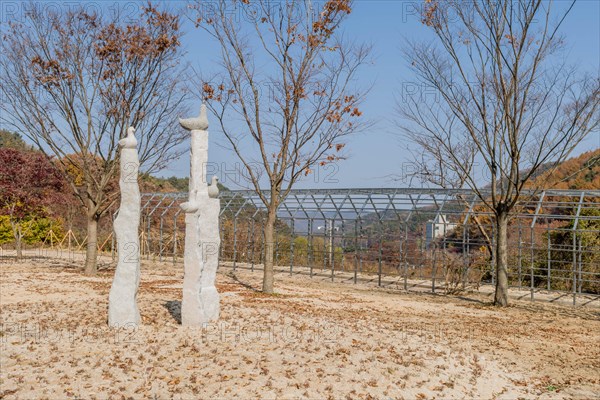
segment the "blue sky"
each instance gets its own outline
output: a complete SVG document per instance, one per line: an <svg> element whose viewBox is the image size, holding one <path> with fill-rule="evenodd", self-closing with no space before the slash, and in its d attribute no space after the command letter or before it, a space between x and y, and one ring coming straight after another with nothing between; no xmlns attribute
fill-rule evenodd
<svg viewBox="0 0 600 400"><path fill-rule="evenodd" d="M310 177L299 183L299 187L362 187L405 186L409 182L395 181L390 176L401 175L403 170L410 169L411 156L407 153L393 123L395 103L394 96L400 92L403 83L415 81L406 66L399 49L405 39L427 39L430 34L414 14L410 6L415 1L386 1L360 0L355 3L353 12L346 22L344 30L348 37L373 44L374 64L362 70L360 81L374 85L363 107L364 115L377 122L370 130L347 140L349 158L326 170L319 171L319 176ZM600 0L584 0L577 3L561 29L567 40L567 53L569 62L578 65L582 71L598 74L600 70ZM218 49L202 32L188 25L184 43L188 59L197 69L212 69ZM213 129L211 135L210 162L215 163L215 168L233 169L237 160L231 152L216 145L220 139L219 132ZM164 175L186 176L189 168L188 159L184 157L167 170ZM600 137L596 135L587 139L579 148L578 152L600 147ZM559 0L557 6L561 7L567 2ZM221 176L227 186L227 177Z"/></svg>
<svg viewBox="0 0 600 400"><path fill-rule="evenodd" d="M414 82L413 74L407 69L399 49L406 39L430 40L431 35L415 14L412 5L421 0L356 0L353 12L344 24L344 31L346 36L357 41L371 43L373 47L373 65L364 68L359 77L359 85L373 85L362 110L367 118L376 122L372 128L346 141L349 158L300 182L299 187L363 187L406 186L409 182L395 181L390 177L402 175L402 171L410 168L411 157L405 149L394 123L395 95L399 94L403 84ZM569 63L579 66L581 71L600 75L600 0L579 0L563 25L562 32L566 38L567 48L566 52ZM205 34L187 21L184 26L183 46L186 53L183 61L191 64L195 68L206 72L214 69L219 50L216 44ZM232 152L217 145L224 140L214 127L211 131L210 153L209 159L215 168L233 170L238 160ZM86 7L108 9L118 4L126 15L134 15L141 3L136 1L85 2ZM189 157L183 156L158 175L184 177L189 175ZM589 137L578 149L577 153L600 147L600 134ZM5 2L1 5L3 21L7 19L16 6L23 2ZM63 8L70 2L47 2L42 4ZM185 3L178 1L163 3L173 8L183 7ZM565 0L556 0L556 7L562 8L569 3ZM230 184L221 172L222 183ZM193 110L197 110L198 104L189 104ZM322 4L323 0L313 0L316 5Z"/></svg>

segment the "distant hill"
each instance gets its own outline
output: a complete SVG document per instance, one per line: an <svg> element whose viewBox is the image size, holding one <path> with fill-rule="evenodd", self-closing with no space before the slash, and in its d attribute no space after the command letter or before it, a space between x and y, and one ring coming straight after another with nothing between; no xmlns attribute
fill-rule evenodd
<svg viewBox="0 0 600 400"><path fill-rule="evenodd" d="M11 148L24 151L28 151L34 149L30 146L23 140L21 135L15 132L11 132L0 128L0 148L6 147L7 148Z"/></svg>
<svg viewBox="0 0 600 400"><path fill-rule="evenodd" d="M535 186L540 186L549 189L593 190L600 190L600 148L599 148L581 154L581 155L569 159L560 164L555 170L546 170L534 179Z"/></svg>
<svg viewBox="0 0 600 400"><path fill-rule="evenodd" d="M188 192L188 178L179 178L174 176L166 178L153 176L146 174L141 174L140 181L141 190L144 192ZM23 151L37 151L36 149L25 142L20 134L15 132L11 132L0 128L0 148L11 148ZM230 190L220 183L218 184L220 191Z"/></svg>

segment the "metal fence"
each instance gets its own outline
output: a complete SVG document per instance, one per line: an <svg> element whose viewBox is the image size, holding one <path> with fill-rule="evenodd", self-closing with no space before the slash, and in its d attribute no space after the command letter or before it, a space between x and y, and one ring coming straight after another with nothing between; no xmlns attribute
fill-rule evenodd
<svg viewBox="0 0 600 400"><path fill-rule="evenodd" d="M495 225L491 214L470 190L414 189L330 189L326 190L293 190L279 208L274 247L275 264L280 268L289 269L290 273L327 274L331 279L374 280L379 286L391 279L399 279L404 289L417 286L449 292L494 282L495 277L493 253ZM571 293L575 302L578 294L600 294L600 191L547 190L536 193L527 192L513 214L509 229L509 276L511 286L529 290L532 298L538 290ZM223 191L221 195L221 259L226 267L256 269L262 267L264 245L262 233L267 211L254 191ZM187 193L153 193L142 196L142 253L148 258L180 260L183 252L184 215L178 205L187 199Z"/></svg>
<svg viewBox="0 0 600 400"><path fill-rule="evenodd" d="M392 281L404 289L453 292L494 283L495 275L493 254L495 225L491 214L470 190L414 189L392 189L357 189L293 190L279 208L274 247L274 259L278 269L312 276L317 275L356 283L366 280L382 286ZM600 191L547 190L535 193L527 192L513 214L509 226L509 280L512 287L527 291L532 300L539 292L559 292L573 297L574 304L579 296L600 297ZM221 237L220 260L225 268L261 269L264 255L263 229L266 217L266 209L254 191L222 191L220 223ZM182 261L184 241L184 213L178 205L187 200L187 193L144 193L142 197L142 215L140 238L142 258L178 263ZM108 234L98 242L100 250L111 254L114 260L114 235ZM82 248L85 239L76 242Z"/></svg>

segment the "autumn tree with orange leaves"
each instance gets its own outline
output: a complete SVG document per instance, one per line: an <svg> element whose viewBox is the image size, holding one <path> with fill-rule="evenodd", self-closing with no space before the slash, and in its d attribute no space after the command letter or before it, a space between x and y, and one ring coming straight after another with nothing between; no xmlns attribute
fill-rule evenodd
<svg viewBox="0 0 600 400"><path fill-rule="evenodd" d="M97 240L97 223L116 201L119 194L112 185L118 172L118 141L125 135L127 127L136 126L141 167L147 172L159 169L180 153L176 146L186 137L173 121L184 112L182 106L185 96L181 82L179 16L158 9L149 3L141 7L137 23L123 23L117 15L88 13L81 7L61 13L45 10L36 3L31 3L21 22L10 23L3 36L0 81L3 100L0 104L2 124L24 134L46 153L55 156L56 164L85 211L87 218L87 245L85 273L96 274Z"/></svg>
<svg viewBox="0 0 600 400"><path fill-rule="evenodd" d="M369 61L370 48L342 40L339 30L352 9L352 2L348 0L328 0L318 9L312 9L311 2L291 0L275 2L265 0L247 1L220 0L215 2L197 2L193 9L193 18L197 25L211 36L220 47L220 72L213 76L200 76L203 99L218 121L218 127L226 139L226 143L238 157L242 165L240 174L259 195L267 210L267 219L264 230L265 254L263 289L265 293L273 293L273 271L274 229L278 207L297 181L303 176L311 174L314 169L342 159L346 137L366 127L359 107L367 91L356 87L354 81L360 68Z"/></svg>

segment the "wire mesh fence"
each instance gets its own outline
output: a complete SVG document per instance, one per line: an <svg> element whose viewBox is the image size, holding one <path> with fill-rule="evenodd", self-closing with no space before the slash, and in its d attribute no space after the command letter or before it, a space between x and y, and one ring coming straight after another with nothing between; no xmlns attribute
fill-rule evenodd
<svg viewBox="0 0 600 400"><path fill-rule="evenodd" d="M414 189L330 189L326 190L293 190L279 208L273 247L275 264L279 270L357 282L367 280L381 285L392 280L407 291L413 288L450 293L495 283L494 258L494 234L496 227L491 213L472 191L464 190ZM582 295L600 296L600 191L547 190L534 193L526 192L512 215L509 227L509 280L512 287L529 291L532 300L538 291L559 292L573 296L573 303ZM265 247L263 233L267 212L258 195L252 191L222 191L220 222L221 239L220 258L224 268L257 270L262 268ZM140 234L141 254L143 258L161 261L182 262L184 242L184 213L178 205L187 200L187 193L144 193L142 197L142 216ZM97 244L105 256L114 261L114 235L109 233ZM51 249L57 253L67 250L64 237L60 244L53 243ZM81 248L86 240L73 238L67 239Z"/></svg>

